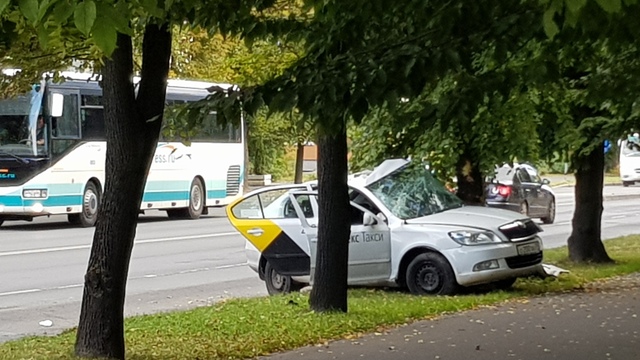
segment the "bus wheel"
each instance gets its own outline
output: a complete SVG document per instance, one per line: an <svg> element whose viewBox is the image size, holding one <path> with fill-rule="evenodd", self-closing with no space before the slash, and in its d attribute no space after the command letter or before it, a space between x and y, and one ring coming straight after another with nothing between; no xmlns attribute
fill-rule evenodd
<svg viewBox="0 0 640 360"><path fill-rule="evenodd" d="M198 219L202 214L204 210L205 199L204 192L204 187L201 180L199 178L195 178L192 183L189 194L189 203L187 208L171 209L167 209L167 213L170 219Z"/></svg>
<svg viewBox="0 0 640 360"><path fill-rule="evenodd" d="M199 178L195 178L192 183L191 186L189 198L189 206L187 209L188 214L188 218L193 219L198 219L202 215L205 203L204 187L201 180Z"/></svg>
<svg viewBox="0 0 640 360"><path fill-rule="evenodd" d="M100 193L95 183L89 182L85 189L82 200L82 209L80 214L69 214L68 218L70 223L84 227L91 227L95 225L100 205Z"/></svg>

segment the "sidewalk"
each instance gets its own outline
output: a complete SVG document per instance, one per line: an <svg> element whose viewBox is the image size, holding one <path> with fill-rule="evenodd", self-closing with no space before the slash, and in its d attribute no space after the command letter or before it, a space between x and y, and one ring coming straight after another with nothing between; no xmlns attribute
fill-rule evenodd
<svg viewBox="0 0 640 360"><path fill-rule="evenodd" d="M538 297L441 317L433 320L421 321L382 333L372 334L357 339L337 341L327 345L307 347L293 351L262 358L271 360L360 359L382 360L387 359L493 360L502 359L600 359L629 360L640 359L640 273L627 276L588 286L583 292L579 292Z"/></svg>

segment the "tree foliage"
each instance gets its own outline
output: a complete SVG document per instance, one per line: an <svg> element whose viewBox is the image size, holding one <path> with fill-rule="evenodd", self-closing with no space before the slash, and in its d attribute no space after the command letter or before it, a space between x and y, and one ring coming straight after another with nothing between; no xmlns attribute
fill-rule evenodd
<svg viewBox="0 0 640 360"><path fill-rule="evenodd" d="M142 193L162 122L171 48L171 32L174 26L188 26L231 35L242 34L247 41L266 35L287 32L301 24L295 17L278 18L266 10L275 4L275 0L234 1L162 0L62 0L54 1L20 0L9 4L5 11L17 16L16 24L23 24L22 15L25 20L25 31L37 34L39 47L51 52L51 45L63 42L62 35L67 28L75 34L74 43L84 44L93 58L101 62L92 64L98 70L104 69L103 80L107 142L105 190L87 270L76 345L76 355L94 357L124 358L123 311L126 282ZM141 39L141 52L140 82L136 93L133 82L135 52L133 48L135 34ZM228 111L239 112L234 106L232 90L227 100L232 110L224 109L218 113L224 120ZM51 69L35 69L43 72Z"/></svg>

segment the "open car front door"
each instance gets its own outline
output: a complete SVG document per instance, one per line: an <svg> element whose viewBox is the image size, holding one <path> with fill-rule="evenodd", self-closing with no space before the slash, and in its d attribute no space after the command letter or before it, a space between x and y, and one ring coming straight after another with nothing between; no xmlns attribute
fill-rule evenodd
<svg viewBox="0 0 640 360"><path fill-rule="evenodd" d="M386 223L372 212L354 202L350 202L351 206L351 233L348 248L348 285L380 284L389 280L391 273L391 253L390 230ZM310 254L310 280L313 285L313 275L316 269L317 247L318 240L317 191L295 191L290 194L304 232L308 238ZM305 202L310 203L305 206ZM306 206L306 210L302 208Z"/></svg>

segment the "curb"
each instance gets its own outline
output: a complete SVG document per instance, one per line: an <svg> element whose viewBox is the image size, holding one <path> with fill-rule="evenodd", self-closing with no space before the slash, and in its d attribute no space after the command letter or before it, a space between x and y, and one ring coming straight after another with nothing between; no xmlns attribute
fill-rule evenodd
<svg viewBox="0 0 640 360"><path fill-rule="evenodd" d="M612 200L618 200L633 199L640 198L640 193L636 194L622 194L604 195L603 197L603 201Z"/></svg>

